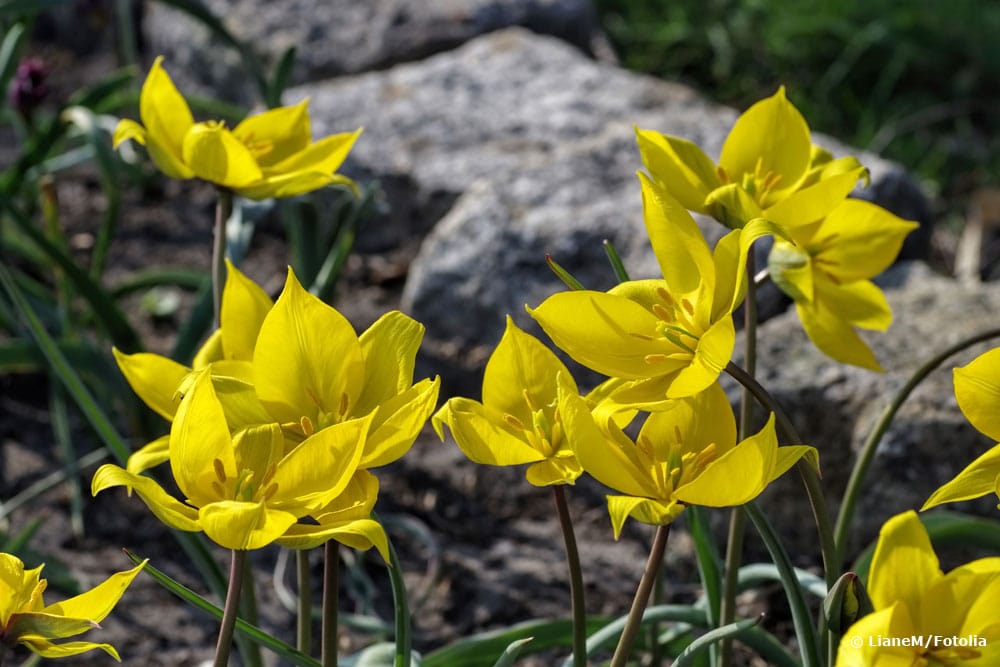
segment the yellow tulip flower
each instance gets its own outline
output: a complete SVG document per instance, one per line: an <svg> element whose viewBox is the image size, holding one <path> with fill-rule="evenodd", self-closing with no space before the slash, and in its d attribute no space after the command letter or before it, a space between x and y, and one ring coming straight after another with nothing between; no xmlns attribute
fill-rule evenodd
<svg viewBox="0 0 1000 667"><path fill-rule="evenodd" d="M831 160L828 154L812 145L810 131L802 115L788 100L782 86L776 94L753 105L738 118L724 144L718 165L695 144L682 138L636 128L637 139L643 163L655 181L670 192L687 209L712 216L730 228L739 228L755 218L772 219L771 210L778 205L803 214L804 210L820 208L817 218L847 196L865 171L853 157Z"/></svg>
<svg viewBox="0 0 1000 667"><path fill-rule="evenodd" d="M243 550L261 548L283 536L300 519L327 505L346 489L359 464L363 443L370 427L371 417L346 421L319 431L289 449L279 424L246 427L232 436L208 369L197 371L176 412L169 437L169 464L184 502L170 496L153 478L138 475L108 463L97 470L92 482L92 494L119 485L136 492L161 521L182 531L204 531L209 538L225 548Z"/></svg>
<svg viewBox="0 0 1000 667"><path fill-rule="evenodd" d="M577 457L586 472L621 495L608 495L608 507L616 540L628 516L647 524L662 525L670 523L689 505L720 507L741 505L757 497L765 487L805 455L816 462L816 449L802 445L778 447L773 414L760 432L738 443L735 418L725 393L717 382L695 396L672 401L668 409L651 414L644 423L635 442L613 420L595 421L586 402L578 397L568 396L562 412L567 435L574 444Z"/></svg>
<svg viewBox="0 0 1000 667"><path fill-rule="evenodd" d="M730 361L736 339L732 313L745 296L745 262L751 243L762 235L775 233L776 227L763 220L755 220L723 237L711 252L695 221L679 202L645 175L640 173L646 228L664 278L624 282L606 293L582 290L557 293L529 312L558 346L579 363L618 380L610 397L624 404L653 410L667 399L694 395L710 386Z"/></svg>
<svg viewBox="0 0 1000 667"><path fill-rule="evenodd" d="M518 328L508 315L504 334L485 367L481 403L462 397L450 398L432 418L432 423L439 437L444 440L444 425L448 426L459 448L475 463L500 466L530 464L526 474L528 482L537 486L573 483L582 471L573 452L573 445L565 435L562 419L559 381L563 383L563 393L577 393L577 388L568 371L555 354L535 338Z"/></svg>
<svg viewBox="0 0 1000 667"><path fill-rule="evenodd" d="M102 650L120 662L118 651L111 644L82 641L57 641L80 634L99 627L98 623L109 614L147 561L130 570L117 573L90 590L60 602L46 605L42 598L48 582L40 577L42 566L26 571L23 562L12 554L0 553L0 663L6 649L21 644L44 658L59 658L73 656L95 649Z"/></svg>
<svg viewBox="0 0 1000 667"><path fill-rule="evenodd" d="M777 238L768 259L769 274L777 286L794 300L799 317L808 336L823 353L837 361L878 371L882 370L869 347L855 332L855 327L885 331L892 322L892 313L883 293L870 279L885 270L895 259L907 234L918 227L916 223L903 220L875 205L861 200L846 199L825 216L805 225L797 224L796 217L803 213L785 209L772 212L772 220L787 232L789 240Z"/></svg>
<svg viewBox="0 0 1000 667"><path fill-rule="evenodd" d="M121 119L114 133L113 143L116 148L124 141L133 140L146 146L150 156L159 169L169 177L178 179L201 178L248 198L257 200L278 197L290 197L333 184L351 184L350 179L335 173L345 159L361 130L329 136L313 143L306 100L294 106L277 108L247 118L230 130L220 121L195 122L189 107L162 66L162 57L158 57L153 64L140 92L140 112L141 124L129 119Z"/></svg>
<svg viewBox="0 0 1000 667"><path fill-rule="evenodd" d="M955 393L960 409L973 426L996 442L1000 440L1000 348L989 351L978 357L966 366L954 369ZM935 491L922 507L922 511L941 504L968 500L994 493L1000 498L1000 444L997 444L970 464L953 479Z"/></svg>
<svg viewBox="0 0 1000 667"><path fill-rule="evenodd" d="M914 512L908 511L892 518L883 525L872 561L867 589L875 611L861 618L844 633L837 657L836 667L910 667L916 665L961 666L986 666L1000 664L1000 624L996 615L1000 606L1000 558L986 558L969 563L944 574L925 529Z"/></svg>

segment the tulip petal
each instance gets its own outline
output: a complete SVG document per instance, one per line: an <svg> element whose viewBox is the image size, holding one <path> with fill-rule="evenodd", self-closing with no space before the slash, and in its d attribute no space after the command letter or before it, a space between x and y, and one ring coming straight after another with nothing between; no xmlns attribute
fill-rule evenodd
<svg viewBox="0 0 1000 667"><path fill-rule="evenodd" d="M4 630L5 637L18 637L35 636L48 639L58 639L78 635L101 626L96 621L85 618L69 618L58 613L34 612L21 612L15 614Z"/></svg>
<svg viewBox="0 0 1000 667"><path fill-rule="evenodd" d="M125 354L113 347L113 352L116 362L129 384L139 397L154 411L169 421L174 419L180 400L178 389L186 376L190 373L190 369L166 357L150 353Z"/></svg>
<svg viewBox="0 0 1000 667"><path fill-rule="evenodd" d="M899 616L907 616L905 606L900 603L862 617L845 632L841 640L837 655L836 667L912 667L918 659L917 648L902 646L882 646L876 639L884 637L912 637L912 624L900 620ZM903 632L900 627L908 625L911 632Z"/></svg>
<svg viewBox="0 0 1000 667"><path fill-rule="evenodd" d="M132 474L117 466L107 464L100 467L93 476L91 491L93 495L105 489L117 486L125 486L129 492L135 492L159 520L171 527L188 532L199 532L201 528L197 521L197 510L179 501L171 496L151 478Z"/></svg>
<svg viewBox="0 0 1000 667"><path fill-rule="evenodd" d="M192 115L186 102L175 86L162 65L163 57L157 57L150 70L140 92L140 117L150 139L155 141L175 161L181 161L183 143L188 132L194 124Z"/></svg>
<svg viewBox="0 0 1000 667"><path fill-rule="evenodd" d="M354 132L337 134L328 136L312 144L282 161L267 168L266 175L271 176L300 172L314 172L322 174L331 175L339 168L349 153L355 142L362 132L360 128Z"/></svg>
<svg viewBox="0 0 1000 667"><path fill-rule="evenodd" d="M652 338L657 332L658 318L641 305L622 296L592 291L569 291L554 294L536 308L527 310L557 346L578 362L605 375L627 379L639 379L668 372L684 364L660 364L654 369L647 361L648 356L674 353L676 349L666 340Z"/></svg>
<svg viewBox="0 0 1000 667"><path fill-rule="evenodd" d="M976 459L963 470L954 478L934 491L919 511L926 510L941 504L968 500L986 495L990 493L996 493L1000 497L1000 446L998 444Z"/></svg>
<svg viewBox="0 0 1000 667"><path fill-rule="evenodd" d="M371 422L371 416L347 421L321 429L294 448L278 464L271 483L276 489L269 501L268 505L285 509L300 516L329 502L346 488L357 468Z"/></svg>
<svg viewBox="0 0 1000 667"><path fill-rule="evenodd" d="M721 185L715 163L693 142L677 137L666 135L650 130L643 130L636 127L635 131L642 161L651 176L674 196L685 209L705 214L704 201L710 191Z"/></svg>
<svg viewBox="0 0 1000 667"><path fill-rule="evenodd" d="M532 423L534 411L552 403L557 395L557 378L561 373L566 378L570 378L569 372L552 351L535 338L521 330L508 314L503 336L486 364L482 391L483 403L499 413L512 415L529 427Z"/></svg>
<svg viewBox="0 0 1000 667"><path fill-rule="evenodd" d="M607 496L608 508L612 523L615 539L619 539L622 528L626 519L630 516L643 523L654 525L664 525L670 523L680 515L684 509L683 505L672 500L666 503L645 498L637 498L629 496Z"/></svg>
<svg viewBox="0 0 1000 667"><path fill-rule="evenodd" d="M837 361L879 372L884 371L871 350L855 331L850 324L817 298L812 304L796 303L796 309L800 320L807 335L816 347L827 356Z"/></svg>
<svg viewBox="0 0 1000 667"><path fill-rule="evenodd" d="M355 414L361 415L369 413L382 403L408 390L413 383L415 358L424 334L424 325L399 311L392 311L382 316L358 337L365 364L365 384L355 408Z"/></svg>
<svg viewBox="0 0 1000 667"><path fill-rule="evenodd" d="M738 183L728 183L713 190L706 198L704 206L712 216L731 229L740 229L749 221L763 216L764 212L759 203Z"/></svg>
<svg viewBox="0 0 1000 667"><path fill-rule="evenodd" d="M513 427L505 422L501 413L488 407L466 398L456 397L448 400L432 419L440 436L443 432L442 425L447 424L458 446L468 458L477 463L502 466L536 462L544 459L545 455L534 448L512 431Z"/></svg>
<svg viewBox="0 0 1000 667"><path fill-rule="evenodd" d="M759 101L744 112L736 121L722 148L719 164L735 183L745 174L773 175L780 178L778 185L779 190L791 190L804 175L810 163L812 146L809 129L801 113L787 100L783 86L772 97Z"/></svg>
<svg viewBox="0 0 1000 667"><path fill-rule="evenodd" d="M821 274L814 277L815 299L825 307L836 313L841 318L856 327L884 331L891 325L892 319L891 309L882 290L871 281L861 280L838 286Z"/></svg>
<svg viewBox="0 0 1000 667"><path fill-rule="evenodd" d="M714 269L711 253L697 224L685 208L662 187L640 172L639 177L642 189L645 226L668 290L673 295L685 295L697 292L703 283L707 283L709 294L714 287Z"/></svg>
<svg viewBox="0 0 1000 667"><path fill-rule="evenodd" d="M387 537L383 527L376 521L369 519L360 519L339 524L329 525L311 525L299 523L293 525L275 542L281 546L296 549L312 549L332 539L353 549L367 550L374 546L387 563L390 559Z"/></svg>
<svg viewBox="0 0 1000 667"><path fill-rule="evenodd" d="M681 398L694 395L704 390L716 381L731 360L735 342L735 326L731 317L726 317L717 322L699 338L695 354L689 365L681 369L671 383L667 391L667 398Z"/></svg>
<svg viewBox="0 0 1000 667"><path fill-rule="evenodd" d="M263 168L273 165L305 149L312 142L310 120L307 109L308 98L296 105L274 108L246 118L233 129L233 135L250 150L259 165Z"/></svg>
<svg viewBox="0 0 1000 667"><path fill-rule="evenodd" d="M43 609L44 613L80 619L86 619L98 623L104 619L115 606L131 583L148 561L148 558L132 569L114 574L100 584L85 592L60 602L48 606ZM57 638L71 635L61 635L47 634L48 638Z"/></svg>
<svg viewBox="0 0 1000 667"><path fill-rule="evenodd" d="M195 380L181 403L171 429L170 440L170 466L178 487L192 505L199 507L220 499L220 494L212 488L221 484L227 494L232 492L232 485L240 471L237 467L233 446L223 408L216 395L208 370L196 371ZM226 479L218 479L221 472Z"/></svg>
<svg viewBox="0 0 1000 667"><path fill-rule="evenodd" d="M241 272L227 259L227 276L223 290L220 318L223 353L226 360L252 361L255 344L262 324L273 303L269 296L260 287Z"/></svg>
<svg viewBox="0 0 1000 667"><path fill-rule="evenodd" d="M210 363L222 360L224 356L222 341L222 332L221 328L212 332L196 353L192 362L192 368L198 370L202 369ZM223 300L223 308L225 305L225 300Z"/></svg>
<svg viewBox="0 0 1000 667"><path fill-rule="evenodd" d="M953 374L956 399L962 412L974 427L995 441L1000 441L1000 348L996 348L981 355L965 366L955 369Z"/></svg>
<svg viewBox="0 0 1000 667"><path fill-rule="evenodd" d="M844 202L866 170L859 165L855 169L825 178L806 188L790 194L766 210L765 217L785 229L796 242L803 240L795 233L803 227L823 219Z"/></svg>
<svg viewBox="0 0 1000 667"><path fill-rule="evenodd" d="M317 423L322 412L336 420L351 414L364 383L364 357L356 334L350 323L337 311L303 289L290 268L284 290L262 324L254 354L254 369L255 383L259 399L279 422L298 422L303 415Z"/></svg>
<svg viewBox="0 0 1000 667"><path fill-rule="evenodd" d="M674 444L681 444L683 453L700 451L710 444L715 444L720 455L735 445L737 437L736 421L726 393L718 383L714 383L705 390L695 395L675 401L670 409L650 415L640 431L639 439L650 443L657 451L657 460L667 460L665 449ZM682 441L678 442L677 433L683 434Z"/></svg>
<svg viewBox="0 0 1000 667"><path fill-rule="evenodd" d="M436 407L440 385L440 378L426 379L403 392L381 403L375 413L359 466L363 468L378 467L392 462L403 456L410 448Z"/></svg>
<svg viewBox="0 0 1000 667"><path fill-rule="evenodd" d="M916 223L903 220L880 207L865 201L854 199L846 199L830 213L808 243L815 262L842 283L874 277L889 267L896 258L906 236L920 225Z"/></svg>
<svg viewBox="0 0 1000 667"><path fill-rule="evenodd" d="M224 548L238 550L251 550L261 548L275 541L297 521L296 516L287 512L268 507L264 502L246 502L228 500L206 504L199 511L199 522L202 526L206 536Z"/></svg>
<svg viewBox="0 0 1000 667"><path fill-rule="evenodd" d="M146 144L146 132L145 128L134 120L124 118L119 121L114 131L112 139L112 145L115 150L124 142L129 140L133 140L142 145Z"/></svg>
<svg viewBox="0 0 1000 667"><path fill-rule="evenodd" d="M182 154L184 162L190 166L197 177L228 188L241 188L261 180L262 173L253 156L247 148L219 123L198 123L187 132L183 143Z"/></svg>
<svg viewBox="0 0 1000 667"><path fill-rule="evenodd" d="M63 658L81 654L96 649L102 650L120 663L120 657L116 649L109 644L80 641L72 642L64 642L56 644L39 637L25 637L21 642L36 654L46 658Z"/></svg>
<svg viewBox="0 0 1000 667"><path fill-rule="evenodd" d="M541 487L559 484L571 484L582 474L583 470L575 457L570 456L566 457L552 457L529 466L526 472L526 479L532 485Z"/></svg>
<svg viewBox="0 0 1000 667"><path fill-rule="evenodd" d="M169 460L169 434L154 440L132 453L129 457L126 464L126 469L130 474L138 475L147 470Z"/></svg>
<svg viewBox="0 0 1000 667"><path fill-rule="evenodd" d="M871 564L868 591L876 610L889 607L898 601L913 610L920 609L920 600L926 590L943 576L938 560L926 531L915 512L907 511L891 518L882 526Z"/></svg>

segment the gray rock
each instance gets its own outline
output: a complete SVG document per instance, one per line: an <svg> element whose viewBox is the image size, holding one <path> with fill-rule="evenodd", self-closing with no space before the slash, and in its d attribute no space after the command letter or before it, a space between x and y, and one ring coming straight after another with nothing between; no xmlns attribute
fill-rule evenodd
<svg viewBox="0 0 1000 667"><path fill-rule="evenodd" d="M784 407L804 441L819 448L824 487L832 510L837 509L857 454L886 405L922 364L956 342L997 327L995 314L1000 306L1000 290L990 286L966 287L951 279L935 275L921 262L906 262L889 269L882 284L893 286L886 293L896 319L886 334L863 334L887 372L881 374L836 363L820 353L806 337L793 310L762 325L759 332L758 377ZM855 553L873 540L886 518L908 509L918 509L933 491L994 444L976 431L959 412L954 395L951 368L963 365L1000 342L999 338L977 345L949 359L923 381L904 404L879 445L855 513L850 552ZM765 505L775 525L781 526L798 553L812 553L818 559L815 533L802 486L793 471L768 491ZM961 509L995 516L996 498L963 504Z"/></svg>
<svg viewBox="0 0 1000 667"><path fill-rule="evenodd" d="M633 131L633 124L687 137L717 156L738 112L712 104L688 88L589 60L563 42L515 28L483 36L456 50L415 63L290 91L289 101L310 95L315 132L319 135L364 125L366 131L351 154L356 176L394 179L394 200L406 214L375 225L386 238L404 238L436 224L412 264L403 298L404 308L427 325L428 371L445 375L446 393L476 391L483 360L502 333L504 315L509 312L523 325L531 324L523 304L535 305L562 286L544 264L548 252L589 287L605 289L614 282L600 242L607 237L616 245L633 277L650 277L658 272L642 225L641 196L635 173L641 166ZM863 155L876 183L899 168L874 156ZM726 230L712 221L701 221L712 243ZM437 222L448 199L455 205ZM465 368L454 368L456 355L465 362ZM437 205L425 208L413 202L432 201ZM851 152L833 145L838 155Z"/></svg>
<svg viewBox="0 0 1000 667"><path fill-rule="evenodd" d="M585 52L607 51L591 0L357 0L289 0L278 3L265 0L206 0L205 4L237 39L245 41L262 59L266 67L272 67L287 49L294 47L297 55L293 81L298 83L383 68L451 49L481 34L516 25L563 39ZM153 3L144 24L150 52L165 55L169 69L187 87L225 99L251 102L259 100L234 48L223 43L198 22L165 4Z"/></svg>

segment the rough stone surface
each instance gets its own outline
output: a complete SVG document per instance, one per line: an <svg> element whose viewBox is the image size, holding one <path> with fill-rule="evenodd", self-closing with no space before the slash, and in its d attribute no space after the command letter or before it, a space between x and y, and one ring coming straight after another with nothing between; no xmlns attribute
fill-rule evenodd
<svg viewBox="0 0 1000 667"><path fill-rule="evenodd" d="M997 327L996 314L1000 308L1000 291L993 286L962 286L954 280L933 274L923 263L907 261L888 271L882 282L896 319L887 333L863 334L887 372L882 374L839 364L823 356L806 337L793 310L765 323L759 331L758 377L788 412L802 438L819 449L824 485L833 510L839 506L854 460L879 415L913 373L930 358L963 339ZM893 424L878 446L855 516L852 544L856 549L874 539L882 523L897 512L919 508L932 492L994 444L973 428L959 411L954 395L951 369L965 364L998 343L993 338L947 360L918 386L901 408ZM805 493L793 472L767 493L775 523L787 529L798 553L808 553L816 538L806 504L787 500ZM995 516L995 497L949 507Z"/></svg>
<svg viewBox="0 0 1000 667"><path fill-rule="evenodd" d="M206 5L235 37L249 43L268 67L276 63L287 49L296 47L296 66L292 80L298 83L381 68L417 59L455 47L481 34L516 25L563 39L587 53L609 50L603 43L595 11L590 0L369 0L290 0L278 3L265 0L206 0ZM165 55L172 71L185 83L228 99L255 100L251 84L240 64L240 55L187 15L160 3L153 3L145 20L150 52Z"/></svg>
<svg viewBox="0 0 1000 667"><path fill-rule="evenodd" d="M642 166L635 145L633 124L690 138L716 156L738 113L710 103L690 89L589 60L563 42L514 28L485 35L453 51L416 63L289 91L288 102L310 95L315 132L320 135L364 125L366 131L352 153L351 164L358 177L386 178L413 188L408 194L397 189L393 202L401 202L407 218L394 217L376 225L382 234L401 237L434 227L411 265L403 300L404 308L428 326L427 371L445 374L446 391L474 391L483 358L502 333L505 313L512 313L521 325L530 325L523 304L535 305L562 286L545 265L547 252L590 287L604 289L614 283L600 242L606 237L614 243L634 277L654 276L657 268L643 230L640 189L634 172ZM894 164L863 154L876 185L899 170ZM712 243L725 230L712 221L701 221ZM468 373L454 366L456 351L463 353ZM818 136L839 155L854 152ZM434 201L428 210L411 202Z"/></svg>

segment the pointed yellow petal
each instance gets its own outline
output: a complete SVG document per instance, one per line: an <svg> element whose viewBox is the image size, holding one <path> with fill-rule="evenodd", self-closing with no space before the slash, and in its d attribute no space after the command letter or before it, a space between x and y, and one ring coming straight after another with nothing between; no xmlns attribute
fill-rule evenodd
<svg viewBox="0 0 1000 667"><path fill-rule="evenodd" d="M526 479L532 485L541 487L560 484L571 484L582 474L583 470L575 458L552 458L530 465L526 472Z"/></svg>
<svg viewBox="0 0 1000 667"><path fill-rule="evenodd" d="M704 390L714 383L731 360L735 342L735 327L731 317L726 317L716 323L699 338L694 357L687 366L680 370L670 384L666 394L668 398L681 398L694 395Z"/></svg>
<svg viewBox="0 0 1000 667"><path fill-rule="evenodd" d="M216 329L201 346L197 352L192 362L192 369L199 370L205 367L210 363L222 360L224 356L222 341L222 333L221 329Z"/></svg>
<svg viewBox="0 0 1000 667"><path fill-rule="evenodd" d="M233 446L224 412L213 387L212 379L207 370L196 371L196 378L181 403L171 429L169 459L172 472L179 489L193 505L200 507L221 497L214 487L226 483L218 479L221 470L230 481L239 473L236 464Z"/></svg>
<svg viewBox="0 0 1000 667"><path fill-rule="evenodd" d="M767 219L786 229L797 243L800 239L796 234L796 230L825 218L840 205L844 202L866 170L859 165L854 169L822 180L811 186L790 194L766 210L764 214Z"/></svg>
<svg viewBox="0 0 1000 667"><path fill-rule="evenodd" d="M362 415L372 411L379 405L408 390L412 386L415 360L424 332L423 325L399 311L392 311L382 316L359 337L365 368L365 384L355 408L355 414Z"/></svg>
<svg viewBox="0 0 1000 667"><path fill-rule="evenodd" d="M313 525L298 523L293 525L276 541L280 546L297 549L310 549L325 543L332 539L351 548L362 550L368 550L374 546L387 563L390 559L386 534L382 526L372 519L360 519L331 525Z"/></svg>
<svg viewBox="0 0 1000 667"><path fill-rule="evenodd" d="M653 525L664 525L670 523L683 512L684 506L673 501L665 502L643 498L636 498L629 496L607 496L608 506L616 541L620 536L621 530L626 519L630 516L641 522Z"/></svg>
<svg viewBox="0 0 1000 667"><path fill-rule="evenodd" d="M705 213L704 202L709 192L720 185L715 163L694 143L681 138L662 134L651 130L643 130L636 127L635 131L639 148L643 163L651 176L674 196L685 209Z"/></svg>
<svg viewBox="0 0 1000 667"><path fill-rule="evenodd" d="M114 357L120 369L132 388L150 408L169 421L173 419L180 401L177 391L190 369L165 357L150 353L124 354L113 347Z"/></svg>
<svg viewBox="0 0 1000 667"><path fill-rule="evenodd" d="M666 446L677 441L676 433L683 433L682 444L684 452L700 451L712 443L720 454L734 447L738 438L735 416L725 392L718 383L714 383L705 390L695 395L675 401L670 409L650 415L640 432L640 438L652 443L654 447Z"/></svg>
<svg viewBox="0 0 1000 667"><path fill-rule="evenodd" d="M357 468L371 421L371 417L338 423L318 431L289 452L279 463L270 484L276 487L268 501L269 506L281 508L300 516L329 502L346 488Z"/></svg>
<svg viewBox="0 0 1000 667"><path fill-rule="evenodd" d="M533 411L553 403L557 395L557 378L560 374L569 379L569 372L552 351L535 338L521 330L508 314L504 334L491 356L485 368L482 392L484 405L500 413L512 415L531 428Z"/></svg>
<svg viewBox="0 0 1000 667"><path fill-rule="evenodd" d="M14 615L10 622L5 628L5 635L9 642L19 637L24 638L36 637L50 639L60 639L80 634L99 627L95 621L85 618L69 618L57 613L35 612L21 612Z"/></svg>
<svg viewBox="0 0 1000 667"><path fill-rule="evenodd" d="M260 287L241 272L227 259L227 276L223 290L220 318L223 354L226 360L252 361L254 348L258 334L265 317L274 304L269 296Z"/></svg>
<svg viewBox="0 0 1000 667"><path fill-rule="evenodd" d="M208 504L199 510L199 521L208 537L224 548L238 550L249 550L261 548L275 541L296 522L297 517L287 512L270 508L262 502L244 502L228 500Z"/></svg>
<svg viewBox="0 0 1000 667"><path fill-rule="evenodd" d="M422 381L398 395L382 403L375 415L359 466L363 468L376 467L385 465L402 457L410 448L436 407L440 385L440 378Z"/></svg>
<svg viewBox="0 0 1000 667"><path fill-rule="evenodd" d="M898 621L898 617L907 613L903 604L897 604L862 617L845 632L841 640L837 655L836 667L911 667L918 663L920 648L901 646L879 646L879 638L911 637L914 633L912 624ZM901 630L901 625L908 625L908 632Z"/></svg>
<svg viewBox="0 0 1000 667"><path fill-rule="evenodd" d="M965 366L953 370L955 393L960 409L973 426L996 442L1000 440L1000 348L996 348L981 355Z"/></svg>
<svg viewBox="0 0 1000 667"><path fill-rule="evenodd" d="M262 179L262 173L253 156L246 147L235 138L231 132L218 123L198 123L189 130L184 139L182 150L183 161L189 166L198 177L224 187L237 188L248 186Z"/></svg>
<svg viewBox="0 0 1000 667"><path fill-rule="evenodd" d="M697 291L704 281L714 287L714 269L711 253L697 224L683 206L659 185L640 173L639 177L642 189L645 225L662 273L671 294L684 295Z"/></svg>
<svg viewBox="0 0 1000 667"><path fill-rule="evenodd" d="M871 278L882 272L895 261L905 237L920 225L913 222L903 220L876 205L861 200L849 199L844 201L829 214L809 242L810 250L815 255L815 261L841 282L846 282Z"/></svg>
<svg viewBox="0 0 1000 667"><path fill-rule="evenodd" d="M123 141L133 140L140 144L145 145L146 141L146 129L133 120L124 118L119 121L114 131L112 140L114 149L117 149Z"/></svg>
<svg viewBox="0 0 1000 667"><path fill-rule="evenodd" d="M705 208L714 218L731 229L739 229L751 220L762 217L764 213L761 207L753 197L738 183L730 183L716 188L706 197Z"/></svg>
<svg viewBox="0 0 1000 667"><path fill-rule="evenodd" d="M116 649L109 644L80 641L72 642L63 642L56 644L38 637L23 638L22 643L35 653L46 658L63 658L81 654L96 649L102 650L120 663L120 657Z"/></svg>
<svg viewBox="0 0 1000 667"><path fill-rule="evenodd" d="M997 445L976 459L954 478L934 491L919 511L923 511L944 503L957 502L977 498L990 493L997 493L1000 497L1000 445Z"/></svg>
<svg viewBox="0 0 1000 667"><path fill-rule="evenodd" d="M719 163L734 182L738 182L744 174L773 174L781 179L778 185L779 189L790 189L803 177L810 163L812 145L808 126L800 113L786 98L784 88L780 88L776 94L753 105L739 117L724 144Z"/></svg>
<svg viewBox="0 0 1000 667"><path fill-rule="evenodd" d="M915 512L907 511L891 518L882 526L872 561L868 585L868 592L876 609L886 608L899 601L911 610L920 609L920 600L926 590L943 576L938 560L926 531Z"/></svg>
<svg viewBox="0 0 1000 667"><path fill-rule="evenodd" d="M561 397L560 408L567 438L571 443L580 464L589 474L606 486L626 495L652 497L659 491L643 462L638 458L637 447L612 423L607 425L607 430L600 428L595 422L586 402L581 397L570 394Z"/></svg>
<svg viewBox="0 0 1000 667"><path fill-rule="evenodd" d="M519 432L515 434L512 426L505 421L502 414L497 411L466 398L456 397L449 400L433 418L439 433L443 424L447 424L457 444L464 454L473 461L482 464L504 466L535 462L545 459L545 455L532 447Z"/></svg>
<svg viewBox="0 0 1000 667"><path fill-rule="evenodd" d="M250 150L261 167L273 165L305 149L311 141L310 119L307 110L308 98L294 106L281 107L269 110L246 118L233 129L233 135Z"/></svg>
<svg viewBox="0 0 1000 667"><path fill-rule="evenodd" d="M363 129L359 129L353 132L331 135L320 140L280 162L272 165L266 169L268 176L301 172L314 172L331 175L337 170L346 158Z"/></svg>
<svg viewBox="0 0 1000 667"><path fill-rule="evenodd" d="M320 412L342 418L351 415L364 381L364 360L361 347L353 327L340 313L303 289L290 268L284 290L262 324L254 355L254 377L259 399L279 422L298 422L303 415L317 423Z"/></svg>
<svg viewBox="0 0 1000 667"><path fill-rule="evenodd" d="M776 286L797 303L803 303L808 304L814 300L814 267L812 263L812 259L804 247L795 245L786 241L776 240L768 256L768 270Z"/></svg>
<svg viewBox="0 0 1000 667"><path fill-rule="evenodd" d="M126 470L132 474L137 475L155 466L168 461L169 457L169 434L154 440L132 453L127 460Z"/></svg>
<svg viewBox="0 0 1000 667"><path fill-rule="evenodd" d="M615 496L609 495L607 498L608 509L612 524L615 540L619 539L622 529L627 518L641 505L650 501L646 499L638 497L626 496Z"/></svg>
<svg viewBox="0 0 1000 667"><path fill-rule="evenodd" d="M116 573L97 586L85 592L58 603L47 606L42 610L46 613L81 619L88 619L98 623L106 617L118 602L128 587L149 560L144 560L141 564L129 570Z"/></svg>
<svg viewBox="0 0 1000 667"><path fill-rule="evenodd" d="M760 494L771 480L778 449L774 426L774 415L757 434L746 439L707 465L700 475L675 490L676 497L688 504L720 507L740 505L750 501Z"/></svg>
<svg viewBox="0 0 1000 667"><path fill-rule="evenodd" d="M547 299L537 308L527 310L557 346L578 362L606 375L628 379L637 379L665 373L675 369L664 364L653 366L646 360L652 355L664 356L677 350L665 340L650 338L657 333L658 318L641 305L622 296L590 291L570 291L555 294Z"/></svg>
<svg viewBox="0 0 1000 667"><path fill-rule="evenodd" d="M880 365L868 345L860 338L851 325L817 299L811 304L796 303L796 309L806 334L819 350L834 360L879 372L884 370Z"/></svg>
<svg viewBox="0 0 1000 667"><path fill-rule="evenodd" d="M781 242L786 232L766 219L757 218L749 221L741 229L731 232L719 240L713 253L714 272L716 277L710 320L712 322L729 316L743 301L746 291L746 272L747 258L754 243L762 237L772 235L777 239L775 245Z"/></svg>
<svg viewBox="0 0 1000 667"><path fill-rule="evenodd" d="M350 179L341 175L317 171L298 171L273 175L265 175L260 181L256 181L249 186L239 187L235 189L240 196L257 201L274 198L287 198L310 192L325 187L335 185L344 185L356 191L356 184Z"/></svg>
<svg viewBox="0 0 1000 667"><path fill-rule="evenodd" d="M842 285L833 284L827 277L820 274L814 280L814 297L817 302L853 326L868 329L884 331L891 325L892 319L891 309L881 289L869 280L861 280Z"/></svg>
<svg viewBox="0 0 1000 667"><path fill-rule="evenodd" d="M183 531L196 532L202 530L197 521L197 510L182 503L168 494L151 478L132 474L114 465L107 464L100 467L93 476L91 489L93 496L105 489L117 486L125 486L129 492L136 492L157 518L169 526Z"/></svg>
<svg viewBox="0 0 1000 667"><path fill-rule="evenodd" d="M155 142L173 163L183 163L182 154L182 147L186 135L194 123L189 107L162 66L162 57L158 57L153 64L141 90L140 97L140 116L150 142ZM157 159L158 166L162 167Z"/></svg>

